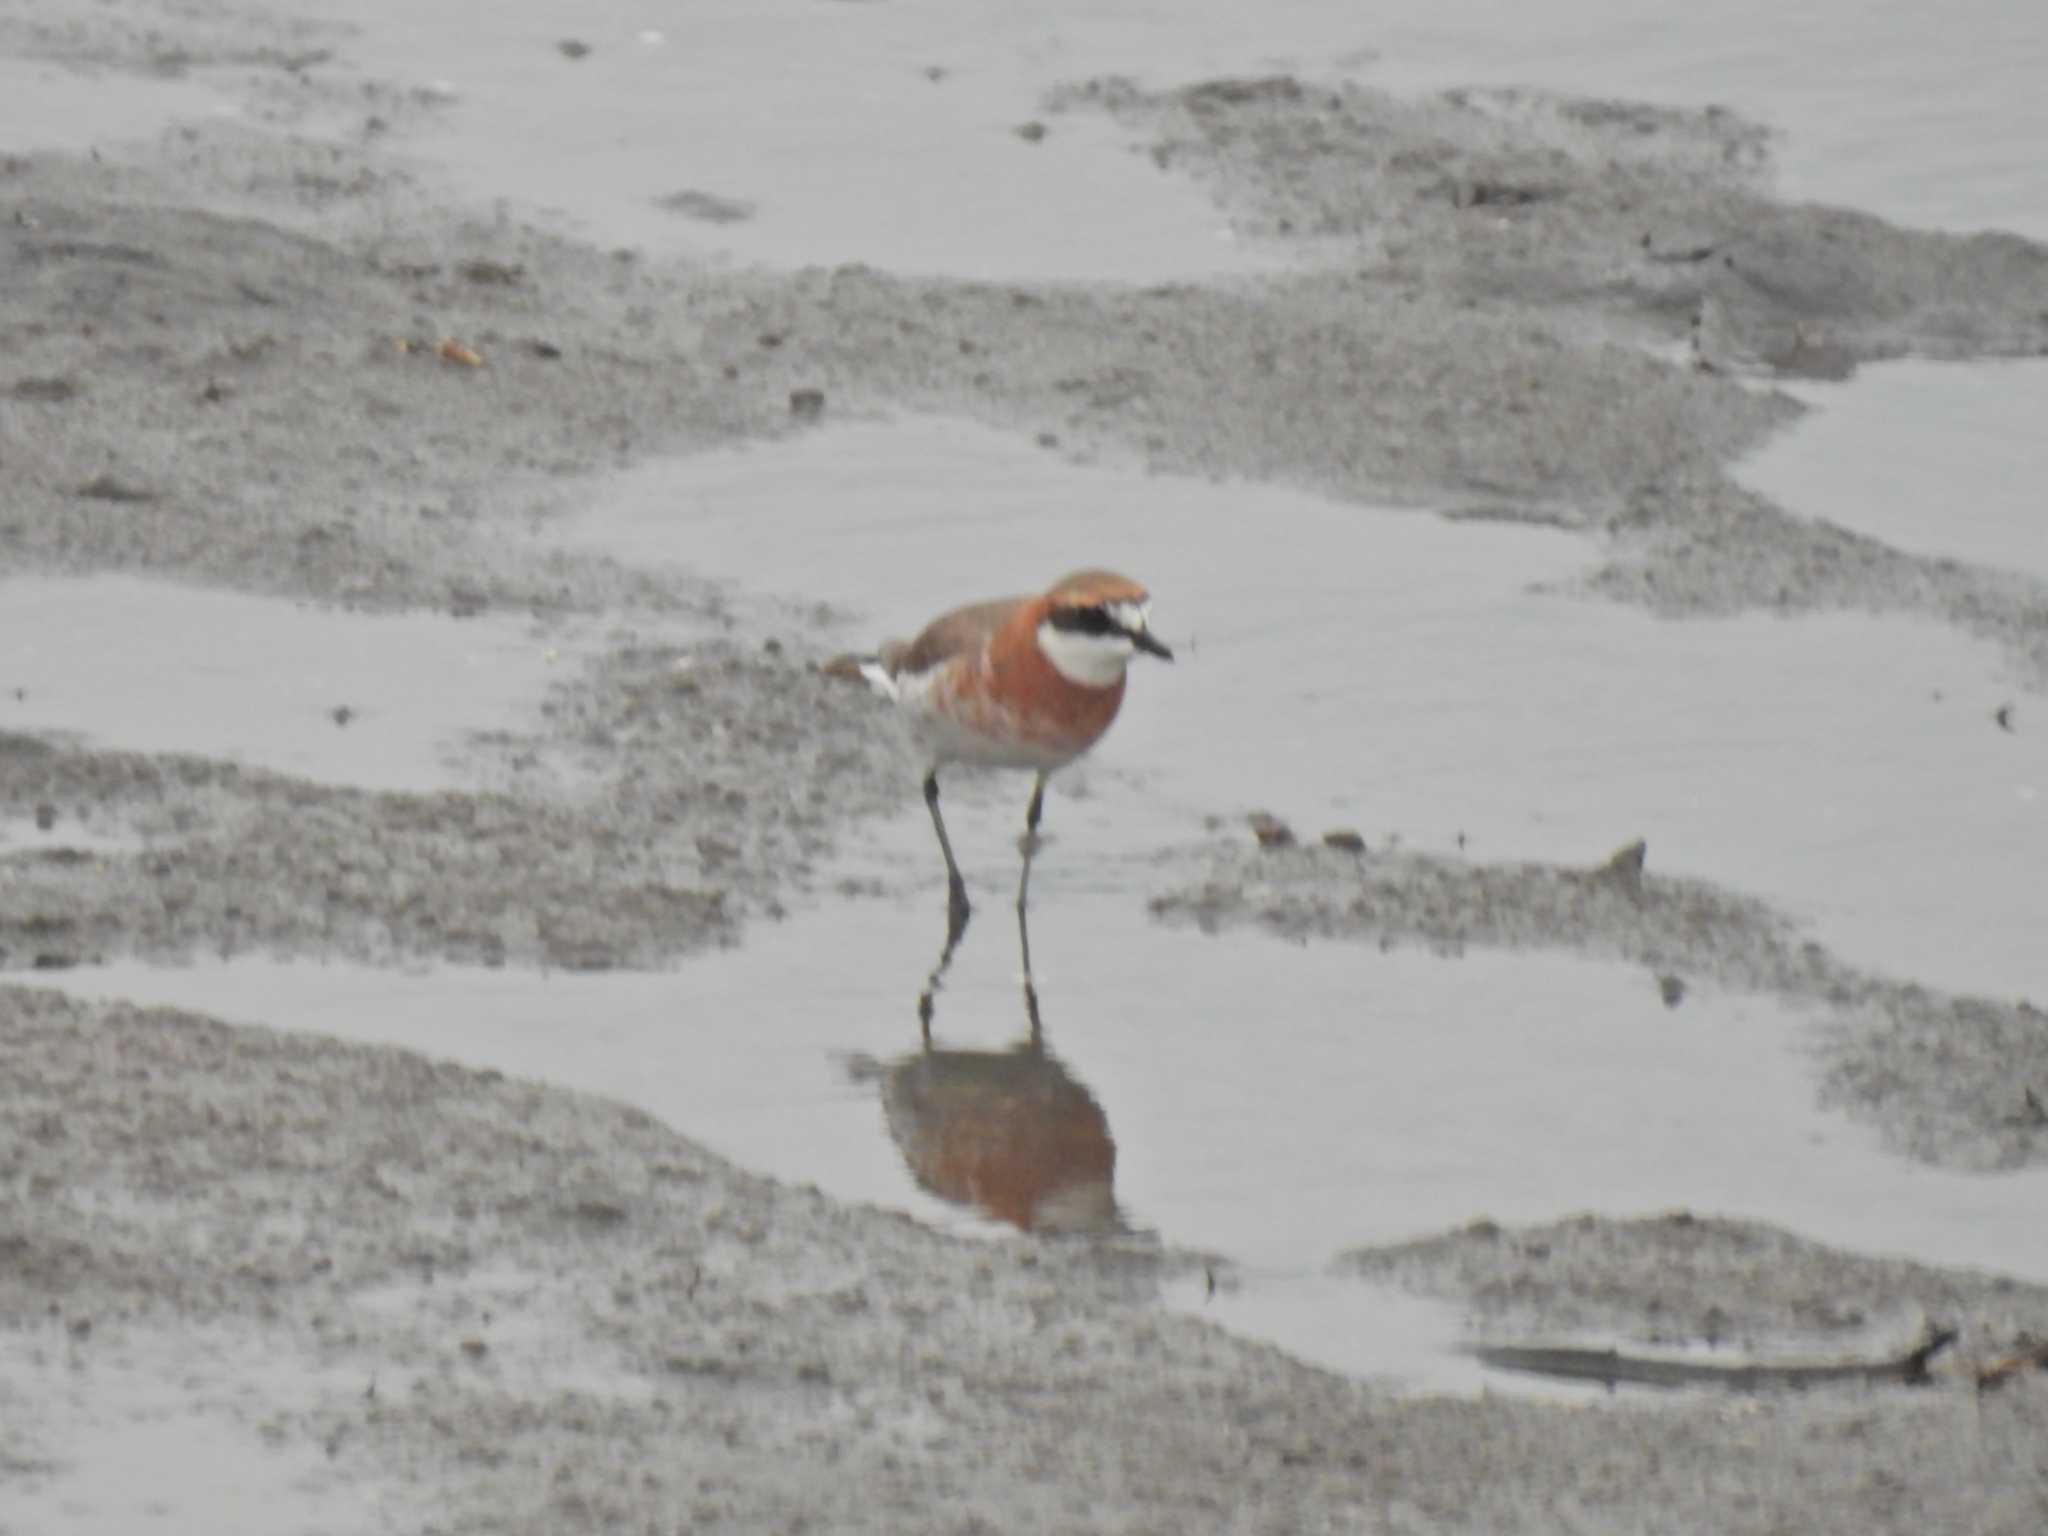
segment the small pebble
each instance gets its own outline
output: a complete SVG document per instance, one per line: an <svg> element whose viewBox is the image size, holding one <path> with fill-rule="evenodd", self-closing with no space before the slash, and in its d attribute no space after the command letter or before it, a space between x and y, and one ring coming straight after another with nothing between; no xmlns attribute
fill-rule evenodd
<svg viewBox="0 0 2048 1536"><path fill-rule="evenodd" d="M1247 816L1247 821L1257 840L1260 847L1269 849L1292 846L1296 840L1293 831L1287 824L1268 812L1258 811Z"/></svg>
<svg viewBox="0 0 2048 1536"><path fill-rule="evenodd" d="M1595 876L1619 885L1632 896L1640 895L1646 856L1646 841L1639 839L1618 850L1595 871Z"/></svg>

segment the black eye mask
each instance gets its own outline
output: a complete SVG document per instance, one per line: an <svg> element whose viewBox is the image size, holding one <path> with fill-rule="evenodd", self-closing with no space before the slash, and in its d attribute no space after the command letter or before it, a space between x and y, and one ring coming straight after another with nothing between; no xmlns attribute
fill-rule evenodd
<svg viewBox="0 0 2048 1536"><path fill-rule="evenodd" d="M1123 632L1103 605L1061 607L1053 609L1049 617L1054 628L1063 632L1099 636Z"/></svg>

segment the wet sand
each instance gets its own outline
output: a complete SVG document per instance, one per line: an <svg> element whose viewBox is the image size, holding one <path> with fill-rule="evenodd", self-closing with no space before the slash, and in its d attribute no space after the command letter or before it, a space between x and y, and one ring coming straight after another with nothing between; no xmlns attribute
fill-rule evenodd
<svg viewBox="0 0 2048 1536"><path fill-rule="evenodd" d="M2048 592L2036 577L1904 551L1787 513L1732 479L1730 461L1801 410L1774 382L1836 375L1893 354L2024 356L2048 347L2048 251L2012 237L1926 235L1768 197L1760 135L1729 115L1479 94L1413 104L1281 78L1152 95L1120 81L1080 82L1045 105L1048 125L1108 114L1208 188L1248 235L1300 242L1297 270L1159 287L963 282L862 270L737 271L606 251L462 198L401 151L431 100L327 67L321 29L199 9L134 20L55 4L0 26L0 56L120 80L204 77L248 113L118 145L24 150L0 163L0 559L9 578L128 574L352 610L517 621L566 659L529 717L472 743L481 788L376 790L189 753L113 749L0 724L0 827L52 826L54 843L0 844L0 1161L11 1173L0 1213L0 1530L116 1528L138 1436L173 1421L214 1428L236 1491L163 1491L158 1517L292 1529L1373 1530L2038 1531L2048 1516L2048 1381L2033 1373L1980 1393L1972 1372L2048 1331L2048 1293L2013 1279L1885 1263L1750 1226L1601 1212L1565 1233L1469 1229L1351 1264L1467 1309L1483 1332L1596 1330L1632 1343L1879 1353L1933 1321L1963 1334L1931 1385L1756 1398L1405 1399L1159 1308L1160 1287L1230 1265L1143 1241L966 1241L746 1174L637 1110L408 1054L61 996L30 975L121 959L237 955L576 969L676 967L799 904L863 897L819 886L822 858L915 793L902 750L812 665L846 638L839 615L546 537L604 475L659 454L785 439L827 417L942 411L1117 460L1580 531L1604 556L1588 593L1670 614L1905 612L1997 645L2032 700L2048 683ZM1553 947L1794 1001L1829 1020L1828 1090L1913 1159L1985 1169L2048 1162L2048 1033L2029 1002L1950 995L1874 976L1799 940L1765 901L1648 871L1610 871L1252 846L1233 826L1203 849L1160 849L1162 916L1342 941ZM375 715L376 697L308 701Z"/></svg>

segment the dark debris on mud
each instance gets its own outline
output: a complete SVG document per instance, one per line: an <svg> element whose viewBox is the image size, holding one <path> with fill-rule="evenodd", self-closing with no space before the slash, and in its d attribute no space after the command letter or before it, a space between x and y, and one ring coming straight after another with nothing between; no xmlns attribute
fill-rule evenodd
<svg viewBox="0 0 2048 1536"><path fill-rule="evenodd" d="M1961 1360L1992 1360L2009 1354L2026 1339L2048 1337L2048 1286L1837 1250L1767 1224L1674 1212L1629 1221L1583 1216L1534 1226L1507 1228L1483 1219L1456 1231L1409 1242L1351 1250L1337 1260L1341 1271L1457 1304L1480 1338L1600 1336L1630 1345L1669 1349L1704 1346L1737 1354L1784 1354L1795 1348L1842 1356L1874 1337L1891 1342L1916 1336L1931 1322L1958 1328Z"/></svg>

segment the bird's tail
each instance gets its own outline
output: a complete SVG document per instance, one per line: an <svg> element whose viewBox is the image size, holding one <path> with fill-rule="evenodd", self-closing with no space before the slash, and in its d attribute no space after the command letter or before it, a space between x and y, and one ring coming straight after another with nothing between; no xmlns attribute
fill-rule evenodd
<svg viewBox="0 0 2048 1536"><path fill-rule="evenodd" d="M899 696L896 681L881 656L846 654L835 657L823 664L821 670L824 675L842 680L864 682L883 697L893 700Z"/></svg>

